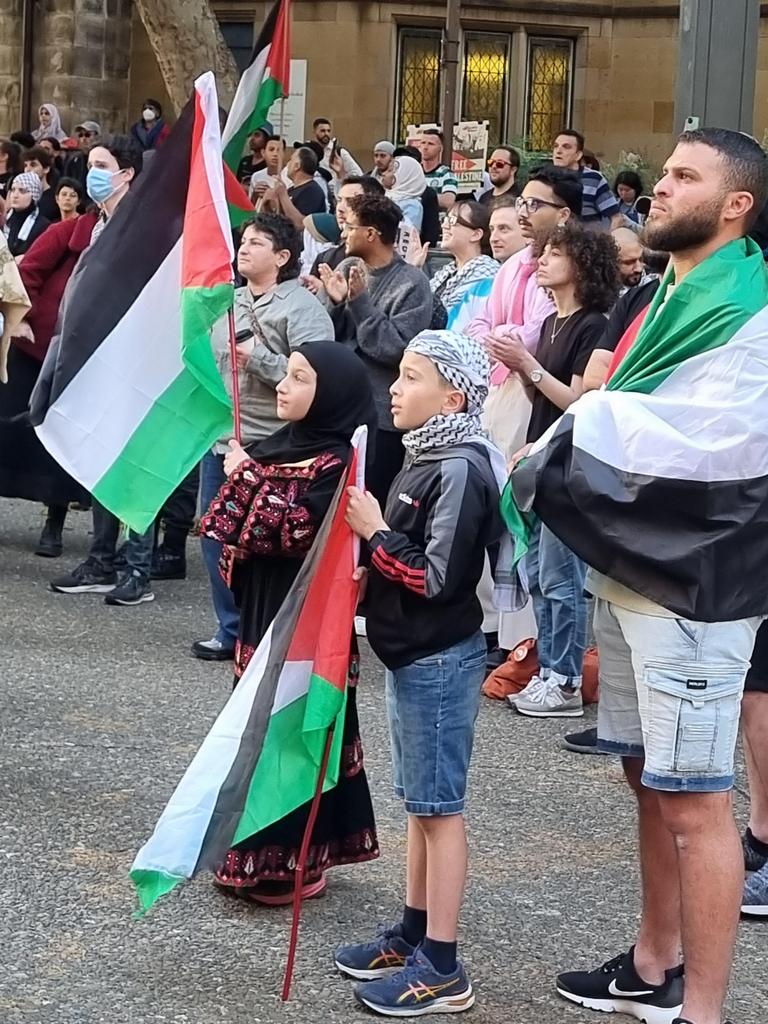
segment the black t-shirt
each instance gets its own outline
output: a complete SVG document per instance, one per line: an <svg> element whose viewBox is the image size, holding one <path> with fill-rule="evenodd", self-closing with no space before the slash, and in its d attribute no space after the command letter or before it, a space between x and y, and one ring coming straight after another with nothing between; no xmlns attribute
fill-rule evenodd
<svg viewBox="0 0 768 1024"><path fill-rule="evenodd" d="M291 201L298 211L304 216L317 213L323 213L327 212L326 198L322 188L316 181L312 180L297 186L293 186L288 189L288 195Z"/></svg>
<svg viewBox="0 0 768 1024"><path fill-rule="evenodd" d="M631 288L618 299L608 319L603 336L595 347L599 349L613 352L630 326L643 310L649 306L661 283L658 279L654 279L644 284Z"/></svg>
<svg viewBox="0 0 768 1024"><path fill-rule="evenodd" d="M315 258L310 271L311 276L319 277L319 268L321 264L327 264L331 270L336 270L340 264L347 256L345 243L343 241L338 245L322 252Z"/></svg>
<svg viewBox="0 0 768 1024"><path fill-rule="evenodd" d="M45 190L38 204L41 215L52 223L57 222L61 220L61 213L55 199L54 188L52 187Z"/></svg>
<svg viewBox="0 0 768 1024"><path fill-rule="evenodd" d="M553 313L544 321L535 355L541 367L562 383L570 385L572 376L583 376L589 357L605 332L606 318L602 313L582 309L574 313L567 321L559 318ZM536 441L564 412L536 388L533 395L532 410L527 437L528 442Z"/></svg>
<svg viewBox="0 0 768 1024"><path fill-rule="evenodd" d="M237 176L239 181L250 184L252 174L258 171L265 169L267 165L265 160L261 160L254 163L252 161L252 154L248 154L242 158L238 166Z"/></svg>
<svg viewBox="0 0 768 1024"><path fill-rule="evenodd" d="M516 181L510 189L498 196L494 195L493 187L481 194L478 200L478 202L485 206L489 206L492 209L497 200L516 198L521 195L521 189Z"/></svg>

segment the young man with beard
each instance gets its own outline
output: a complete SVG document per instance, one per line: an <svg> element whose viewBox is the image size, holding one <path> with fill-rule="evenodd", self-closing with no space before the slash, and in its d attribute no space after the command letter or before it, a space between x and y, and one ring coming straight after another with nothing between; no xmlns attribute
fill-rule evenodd
<svg viewBox="0 0 768 1024"><path fill-rule="evenodd" d="M502 198L517 197L520 193L520 189L516 182L516 178L520 165L520 156L512 147L500 146L493 151L488 161L488 173L492 184L491 188L481 194L478 201L484 205L489 205L494 208L497 202Z"/></svg>
<svg viewBox="0 0 768 1024"><path fill-rule="evenodd" d="M305 286L316 295L323 286L319 276L319 267L324 263L334 271L346 257L346 243L344 235L347 214L349 209L349 201L354 197L363 195L376 196L384 196L384 189L380 182L371 175L355 175L344 179L339 188L336 205L335 216L342 233L342 239L338 245L319 254L314 261L310 273L304 280Z"/></svg>
<svg viewBox="0 0 768 1024"><path fill-rule="evenodd" d="M658 1024L721 1024L742 898L743 859L732 808L733 767L741 697L761 616L760 590L752 593L732 566L711 577L713 559L726 559L714 522L738 544L746 514L738 502L759 515L760 498L745 481L727 504L692 516L687 528L697 533L711 525L710 545L698 554L700 594L680 600L684 569L674 543L686 544L682 529L670 530L667 585L661 563L638 556L622 564L629 541L609 540L618 581L590 570L586 588L596 597L595 630L599 648L601 684L597 735L602 749L622 756L625 774L638 802L643 913L636 945L595 970L560 974L556 988L563 997L591 1009L622 1012ZM728 500L725 482L752 466L763 447L762 422L752 425L730 414L729 401L746 393L740 375L764 393L766 372L760 349L749 359L750 344L765 331L757 320L768 301L768 278L759 248L745 238L768 195L768 168L765 155L753 138L722 128L683 133L656 186L643 237L649 248L671 252L671 267L646 317L638 339L625 336L615 354L619 369L636 344L666 373L683 336L688 350L676 365L733 347L732 379L715 363L699 374L684 407L660 400L643 421L656 437L666 436L678 459L696 459L688 438L703 438L716 410L722 450L744 451L745 466L709 468L713 502ZM600 501L604 519L611 513L641 530L650 496L639 477L616 497L585 486L585 502ZM708 622L682 618L664 606L663 594L671 606L704 605L710 609ZM582 429L597 429L599 420L583 405ZM673 488L661 473L654 493L672 498ZM694 502L696 480L684 466L679 485L687 479ZM670 456L659 450L659 469L668 469ZM661 509L660 529L675 513ZM615 444L622 444L626 432L617 428Z"/></svg>
<svg viewBox="0 0 768 1024"><path fill-rule="evenodd" d="M420 269L410 266L394 251L401 215L399 208L388 198L362 195L349 200L345 229L347 256L359 258L342 265L335 271L321 264L320 274L326 293L337 340L353 347L369 370L379 422L374 455L368 471L368 487L381 503L385 501L392 480L402 466L404 452L400 433L393 424L389 390L396 377L401 358L408 343L429 325L432 313L432 295L427 277Z"/></svg>

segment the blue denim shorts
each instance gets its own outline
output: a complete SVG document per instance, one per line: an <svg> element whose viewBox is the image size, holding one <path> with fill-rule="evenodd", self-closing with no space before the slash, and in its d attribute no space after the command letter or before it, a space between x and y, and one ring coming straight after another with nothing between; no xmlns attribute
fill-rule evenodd
<svg viewBox="0 0 768 1024"><path fill-rule="evenodd" d="M454 815L463 812L467 780L481 689L485 676L487 649L483 634L478 632L467 640L447 649L386 674L386 690L392 753L395 794L404 801L407 813L422 816Z"/></svg>
<svg viewBox="0 0 768 1024"><path fill-rule="evenodd" d="M642 782L647 788L673 792L711 792L731 790L734 779L734 757L744 685L760 617L716 624L643 614L597 599L595 607L595 627L600 663L600 696L598 712L598 745L605 752L644 759Z"/></svg>

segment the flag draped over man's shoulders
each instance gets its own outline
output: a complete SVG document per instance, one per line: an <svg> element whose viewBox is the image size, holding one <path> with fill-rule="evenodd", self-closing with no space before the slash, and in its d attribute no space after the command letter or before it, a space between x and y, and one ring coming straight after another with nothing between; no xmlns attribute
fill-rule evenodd
<svg viewBox="0 0 768 1024"><path fill-rule="evenodd" d="M768 275L760 250L749 238L728 243L695 268L675 287L671 268L652 302L638 335L604 390L585 393L533 447L529 458L513 472L501 506L520 553L525 549L531 510L592 568L680 616L700 621L723 621L768 613L768 595L764 583L768 570Z"/></svg>
<svg viewBox="0 0 768 1024"><path fill-rule="evenodd" d="M67 302L61 333L32 400L31 415L39 437L56 460L104 506L139 532L146 530L166 499L216 440L233 428L231 405L212 354L209 330L233 303L232 244L225 194L215 81L211 72L196 80L194 93L164 145L158 151L132 191L121 201L106 229L86 254Z"/></svg>
<svg viewBox="0 0 768 1024"><path fill-rule="evenodd" d="M345 519L347 486L353 482L363 488L364 450L359 445L363 427L353 440L353 455L318 534L294 584L234 690L169 801L150 838L137 855L131 873L143 909L200 870L215 868L231 845L263 829L310 801L315 793L329 728L336 726L323 791L334 788L339 777L350 647L358 589L353 577L359 546Z"/></svg>

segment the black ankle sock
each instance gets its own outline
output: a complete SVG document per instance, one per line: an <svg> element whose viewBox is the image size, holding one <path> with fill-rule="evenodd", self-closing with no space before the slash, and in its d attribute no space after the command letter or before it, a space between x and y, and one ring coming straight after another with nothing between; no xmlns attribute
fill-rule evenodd
<svg viewBox="0 0 768 1024"><path fill-rule="evenodd" d="M430 961L438 972L445 975L449 974L455 970L457 965L457 943L440 941L425 937L421 947L424 954Z"/></svg>
<svg viewBox="0 0 768 1024"><path fill-rule="evenodd" d="M402 923L403 936L408 943L413 946L417 946L424 938L426 934L427 922L427 914L426 910L416 909L405 904Z"/></svg>
<svg viewBox="0 0 768 1024"><path fill-rule="evenodd" d="M746 832L747 841L750 847L757 853L762 856L768 856L768 843L762 841L756 838L749 827L747 827Z"/></svg>

